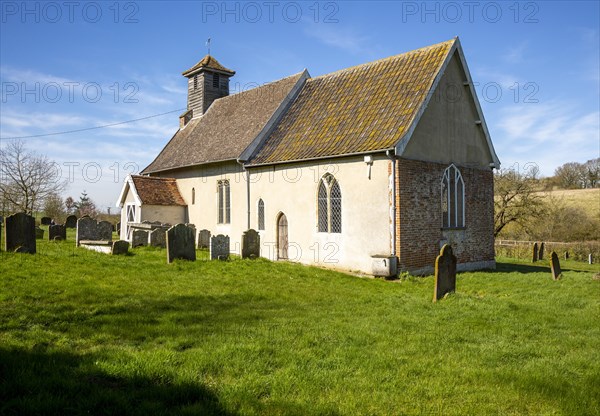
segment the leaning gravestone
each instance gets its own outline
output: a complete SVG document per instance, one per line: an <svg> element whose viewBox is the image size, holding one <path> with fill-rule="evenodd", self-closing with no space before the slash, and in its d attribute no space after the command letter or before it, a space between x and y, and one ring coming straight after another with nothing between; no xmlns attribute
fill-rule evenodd
<svg viewBox="0 0 600 416"><path fill-rule="evenodd" d="M132 233L132 248L142 246L147 246L148 244L148 232L145 230L133 230Z"/></svg>
<svg viewBox="0 0 600 416"><path fill-rule="evenodd" d="M455 292L456 284L456 269L457 259L453 254L451 245L445 244L440 251L440 255L436 258L435 265L435 288L433 301L435 302L443 297L448 293Z"/></svg>
<svg viewBox="0 0 600 416"><path fill-rule="evenodd" d="M49 217L42 217L41 220L41 225L50 225L52 221L53 220Z"/></svg>
<svg viewBox="0 0 600 416"><path fill-rule="evenodd" d="M532 262L536 262L538 259L538 247L537 243L538 242L534 243L532 253Z"/></svg>
<svg viewBox="0 0 600 416"><path fill-rule="evenodd" d="M260 257L260 236L258 232L253 229L249 229L243 233L242 240L242 259L249 258L253 259Z"/></svg>
<svg viewBox="0 0 600 416"><path fill-rule="evenodd" d="M112 238L113 226L110 222L106 221L100 221L97 225L99 240L105 240L112 241Z"/></svg>
<svg viewBox="0 0 600 416"><path fill-rule="evenodd" d="M77 216L73 215L70 215L66 218L65 223L65 227L68 228L76 228L77 226Z"/></svg>
<svg viewBox="0 0 600 416"><path fill-rule="evenodd" d="M36 254L36 235L35 218L24 213L18 213L5 218L5 251L15 251L33 254Z"/></svg>
<svg viewBox="0 0 600 416"><path fill-rule="evenodd" d="M226 260L229 258L230 250L230 237L220 234L219 235L211 237L210 254L210 260Z"/></svg>
<svg viewBox="0 0 600 416"><path fill-rule="evenodd" d="M35 229L35 238L40 240L43 239L44 235L44 230L40 228L38 227L40 226L36 226Z"/></svg>
<svg viewBox="0 0 600 416"><path fill-rule="evenodd" d="M166 230L162 228L157 228L149 233L149 236L148 241L150 246L165 248L166 246Z"/></svg>
<svg viewBox="0 0 600 416"><path fill-rule="evenodd" d="M543 243L542 241L539 247L538 260L543 260L545 245L544 241Z"/></svg>
<svg viewBox="0 0 600 416"><path fill-rule="evenodd" d="M66 240L66 227L63 225L50 225L48 231L49 241L57 240Z"/></svg>
<svg viewBox="0 0 600 416"><path fill-rule="evenodd" d="M100 240L97 230L97 222L93 219L88 216L85 216L78 219L77 223L76 240L76 245L79 246L81 241L88 240L95 241Z"/></svg>
<svg viewBox="0 0 600 416"><path fill-rule="evenodd" d="M182 259L196 261L195 240L194 231L189 227L184 224L177 224L167 230L166 235L167 257L167 262L171 263L176 259Z"/></svg>
<svg viewBox="0 0 600 416"><path fill-rule="evenodd" d="M129 246L129 242L124 240L119 240L114 242L113 241L111 252L112 255L116 255L127 254Z"/></svg>
<svg viewBox="0 0 600 416"><path fill-rule="evenodd" d="M558 256L554 251L552 251L551 256L551 270L552 276L554 280L558 280L561 276L561 269L559 261Z"/></svg>
<svg viewBox="0 0 600 416"><path fill-rule="evenodd" d="M211 237L211 233L208 229L203 229L199 231L198 242L198 248L209 248L210 244Z"/></svg>

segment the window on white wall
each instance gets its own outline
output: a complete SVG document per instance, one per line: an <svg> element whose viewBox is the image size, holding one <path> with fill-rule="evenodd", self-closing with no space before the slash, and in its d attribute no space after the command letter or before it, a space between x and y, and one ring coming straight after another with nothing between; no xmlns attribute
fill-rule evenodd
<svg viewBox="0 0 600 416"><path fill-rule="evenodd" d="M340 187L338 182L331 174L327 174L320 181L318 190L317 203L317 227L319 232L337 233L341 233L342 229L342 196Z"/></svg>
<svg viewBox="0 0 600 416"><path fill-rule="evenodd" d="M265 228L265 220L264 201L261 199L259 199L258 204L258 208L257 212L258 216L258 230L264 230Z"/></svg>
<svg viewBox="0 0 600 416"><path fill-rule="evenodd" d="M465 193L464 183L460 172L458 168L452 164L444 172L441 184L441 197L442 219L442 228L463 228L465 225L465 211L464 207Z"/></svg>
<svg viewBox="0 0 600 416"><path fill-rule="evenodd" d="M135 222L136 205L127 205L126 209L127 217L127 221L128 223L132 223Z"/></svg>
<svg viewBox="0 0 600 416"><path fill-rule="evenodd" d="M230 224L230 206L231 202L230 195L230 185L228 180L219 180L217 184L218 210L218 224Z"/></svg>

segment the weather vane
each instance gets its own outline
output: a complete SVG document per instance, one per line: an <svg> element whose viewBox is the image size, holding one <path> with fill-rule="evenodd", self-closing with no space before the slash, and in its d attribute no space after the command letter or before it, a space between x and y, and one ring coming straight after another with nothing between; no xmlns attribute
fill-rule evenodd
<svg viewBox="0 0 600 416"><path fill-rule="evenodd" d="M206 46L208 51L208 55L210 55L210 50L211 38L208 38L206 42Z"/></svg>

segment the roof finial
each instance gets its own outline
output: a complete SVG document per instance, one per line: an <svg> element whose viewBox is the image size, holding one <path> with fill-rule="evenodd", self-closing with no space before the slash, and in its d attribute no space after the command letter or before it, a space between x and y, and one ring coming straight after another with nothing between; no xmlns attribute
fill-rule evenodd
<svg viewBox="0 0 600 416"><path fill-rule="evenodd" d="M206 46L208 51L208 55L210 55L210 50L211 38L209 37L206 42Z"/></svg>

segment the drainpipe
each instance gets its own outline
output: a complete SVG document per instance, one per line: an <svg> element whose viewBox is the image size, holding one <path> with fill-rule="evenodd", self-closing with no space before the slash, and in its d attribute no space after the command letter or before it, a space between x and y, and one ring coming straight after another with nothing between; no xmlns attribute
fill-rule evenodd
<svg viewBox="0 0 600 416"><path fill-rule="evenodd" d="M393 156L391 150L386 150L386 156L391 160L392 164L392 256L396 257L396 166L395 149L393 149L394 153Z"/></svg>
<svg viewBox="0 0 600 416"><path fill-rule="evenodd" d="M241 165L242 168L246 175L246 185L247 213L247 225L246 230L250 229L250 181L249 172L246 168L243 160L237 159L237 163Z"/></svg>

